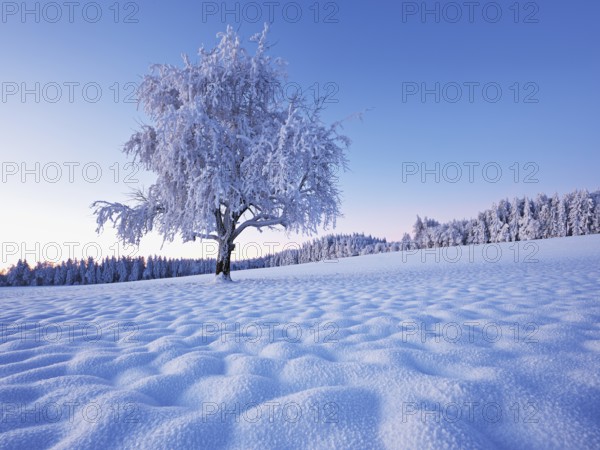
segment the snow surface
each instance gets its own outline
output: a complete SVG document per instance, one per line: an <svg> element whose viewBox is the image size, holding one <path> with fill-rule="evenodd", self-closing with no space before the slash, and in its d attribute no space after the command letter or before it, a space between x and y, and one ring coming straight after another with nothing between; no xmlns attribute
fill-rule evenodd
<svg viewBox="0 0 600 450"><path fill-rule="evenodd" d="M319 263L233 273L234 284L214 284L211 276L75 287L7 288L0 291L0 448L162 448L313 448L600 448L600 235L517 243L364 256ZM494 263L498 249L503 257Z"/></svg>

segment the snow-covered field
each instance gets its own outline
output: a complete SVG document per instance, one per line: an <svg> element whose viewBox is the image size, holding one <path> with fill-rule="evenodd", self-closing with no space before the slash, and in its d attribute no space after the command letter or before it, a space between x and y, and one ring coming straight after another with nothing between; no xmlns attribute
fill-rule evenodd
<svg viewBox="0 0 600 450"><path fill-rule="evenodd" d="M350 258L338 261L233 273L235 284L214 284L212 275L99 286L0 289L0 448L138 448L142 449L197 448L309 448L545 448L600 449L600 235L511 244L443 249L408 254L394 253Z"/></svg>

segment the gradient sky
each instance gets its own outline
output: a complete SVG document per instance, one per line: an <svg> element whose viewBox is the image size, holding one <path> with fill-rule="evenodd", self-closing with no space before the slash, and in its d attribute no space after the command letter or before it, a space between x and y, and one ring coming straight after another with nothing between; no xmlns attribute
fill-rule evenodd
<svg viewBox="0 0 600 450"><path fill-rule="evenodd" d="M181 53L195 56L200 45L215 46L217 33L231 23L246 38L261 30L263 22L271 20L272 54L288 60L290 79L308 92L315 85L322 91L335 86L337 103L329 104L323 118L330 122L367 110L363 120L349 120L344 129L354 142L349 154L351 170L341 176L344 218L339 221L336 232L363 232L395 240L411 229L417 213L443 220L471 217L501 198L599 188L599 144L600 64L598 56L600 3L588 1L513 2L482 3L472 12L461 2L274 2L240 2L238 14L223 15L222 4L235 11L236 2L143 1L118 3L118 18L112 1L99 1L102 17L92 24L98 10L84 1L72 11L48 2L1 2L0 33L2 96L0 106L0 160L2 164L0 238L3 252L0 269L25 256L30 261L46 256L54 260L58 248L63 258L92 255L101 247L104 256L115 254L115 234L109 229L98 237L89 205L96 199L124 201L130 187L153 182L151 174L136 174L139 183L126 183L128 169L120 148L144 117L134 104L124 101L131 83L137 83L152 63L181 64ZM138 249L130 249L126 254L200 257L209 255L199 243L161 245L161 238L149 235ZM304 241L306 237L286 236L285 232L251 232L240 236L242 246L255 240L265 252L271 242ZM441 174L439 183L431 173L423 183L420 174L402 178L407 165L447 168L446 178L456 178L455 165L464 167L462 176L453 184ZM433 89L440 83L439 104L433 95L404 95L410 87ZM424 4L433 11L439 4L440 16L408 13ZM41 177L38 183L32 173L22 180L23 163ZM477 163L470 183L467 163ZM502 88L502 97L492 103L496 87ZM456 86L462 86L462 98L455 103ZM37 3L40 12L23 14L22 6L35 10ZM98 86L103 90L97 102L92 102ZM56 102L56 85L61 86L62 96ZM494 24L498 4L503 16ZM457 5L461 6L462 18L456 22ZM258 253L247 247L244 257ZM471 103L468 84L475 86ZM74 167L73 180L69 180L69 166ZM503 174L493 182L498 166ZM73 99L69 99L69 85L73 86ZM33 91L23 97L23 87ZM124 23L127 16L138 23Z"/></svg>

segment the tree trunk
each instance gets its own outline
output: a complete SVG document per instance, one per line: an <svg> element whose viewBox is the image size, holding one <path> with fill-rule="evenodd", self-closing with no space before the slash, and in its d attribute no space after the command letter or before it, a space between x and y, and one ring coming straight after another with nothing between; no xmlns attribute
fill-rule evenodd
<svg viewBox="0 0 600 450"><path fill-rule="evenodd" d="M230 274L231 258L231 254L235 247L232 241L224 240L219 242L219 248L216 266L216 274L218 277L221 273L223 278L227 280L231 280Z"/></svg>

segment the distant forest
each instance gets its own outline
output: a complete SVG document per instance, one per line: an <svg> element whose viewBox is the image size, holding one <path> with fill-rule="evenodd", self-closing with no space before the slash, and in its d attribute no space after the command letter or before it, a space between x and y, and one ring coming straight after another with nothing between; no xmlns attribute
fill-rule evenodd
<svg viewBox="0 0 600 450"><path fill-rule="evenodd" d="M600 234L600 191L578 190L560 197L556 193L552 198L540 193L535 199L526 198L509 200L502 200L473 219L454 220L446 223L440 223L434 219L417 217L412 236L406 233L400 242L391 242L362 234L334 234L315 239L300 246L265 256L232 262L232 270L240 270L292 265L369 254L440 247L508 242L592 234ZM98 262L91 258L84 260L70 260L57 264L39 262L33 267L21 260L4 274L0 274L0 286L45 286L99 284L186 276L213 273L215 268L215 259L169 259L159 256L106 258Z"/></svg>

